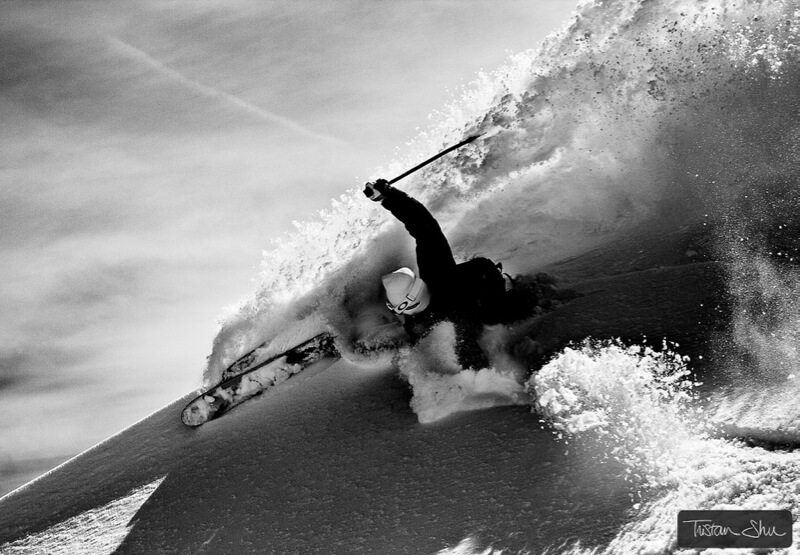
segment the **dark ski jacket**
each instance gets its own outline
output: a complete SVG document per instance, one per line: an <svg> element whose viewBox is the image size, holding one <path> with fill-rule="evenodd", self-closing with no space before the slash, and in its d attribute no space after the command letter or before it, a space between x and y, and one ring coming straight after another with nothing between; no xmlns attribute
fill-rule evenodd
<svg viewBox="0 0 800 555"><path fill-rule="evenodd" d="M431 295L431 302L428 308L420 314L405 317L404 325L412 340L416 341L435 324L445 319L453 321L457 328L473 330L466 335L477 335L476 328L480 328L482 324L493 324L499 322L503 296L505 292L505 281L500 271L490 259L476 258L460 264L456 263L450 245L435 218L420 202L398 189L387 187L381 204L401 221L416 242L416 254L419 277L427 284Z"/></svg>

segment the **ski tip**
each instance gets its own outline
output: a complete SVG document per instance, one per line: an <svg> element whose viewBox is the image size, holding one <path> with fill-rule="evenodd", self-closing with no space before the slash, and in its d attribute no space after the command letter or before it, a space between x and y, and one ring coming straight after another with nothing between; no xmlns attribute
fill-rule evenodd
<svg viewBox="0 0 800 555"><path fill-rule="evenodd" d="M195 428L203 424L211 419L215 416L216 412L212 403L208 401L205 394L201 394L187 405L183 410L181 414L181 421L187 426Z"/></svg>

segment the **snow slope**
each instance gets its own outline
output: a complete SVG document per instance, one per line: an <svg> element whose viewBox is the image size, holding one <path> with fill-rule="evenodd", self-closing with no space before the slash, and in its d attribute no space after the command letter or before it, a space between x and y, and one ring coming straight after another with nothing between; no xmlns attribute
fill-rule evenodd
<svg viewBox="0 0 800 555"><path fill-rule="evenodd" d="M490 551L648 553L675 552L675 514L683 509L742 508L800 509L797 353L800 275L798 271L800 116L797 103L799 14L794 3L773 0L756 3L619 0L581 3L574 21L536 50L513 56L500 72L485 76L441 111L393 163L374 174L389 177L475 130L493 133L401 183L435 210L461 259L478 253L502 260L511 272L549 271L581 296L548 313L486 336L493 367L464 373L452 366L446 328L416 351L403 350L393 365L384 360L316 366L264 396L195 431L180 426L183 399L0 501L0 552L81 552L72 544L87 536L100 542L85 553L480 553ZM279 346L320 326L332 328L345 340L362 338L371 326L391 327L380 311L379 274L413 261L413 247L403 230L352 190L265 254L261 287L224 318L204 378L212 383L237 356L269 337Z"/></svg>

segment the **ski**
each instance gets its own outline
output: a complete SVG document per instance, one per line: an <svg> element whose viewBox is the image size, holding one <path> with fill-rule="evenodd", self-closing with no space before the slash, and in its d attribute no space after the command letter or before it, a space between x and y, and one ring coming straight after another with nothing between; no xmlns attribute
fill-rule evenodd
<svg viewBox="0 0 800 555"><path fill-rule="evenodd" d="M334 335L324 332L296 346L270 358L226 380L204 392L188 403L182 412L181 418L184 424L191 427L196 427L227 412L249 399L286 381L299 373L312 364L326 358L339 358L340 355L334 343Z"/></svg>
<svg viewBox="0 0 800 555"><path fill-rule="evenodd" d="M270 341L264 341L240 357L223 371L220 381L220 383L230 379L246 371L256 364L262 365L283 356L283 352L263 361L258 361L260 355L258 351L267 347Z"/></svg>
<svg viewBox="0 0 800 555"><path fill-rule="evenodd" d="M258 357L257 351L267 346L267 342L265 341L243 355L228 367L222 374L221 381L225 381L245 371L255 363Z"/></svg>

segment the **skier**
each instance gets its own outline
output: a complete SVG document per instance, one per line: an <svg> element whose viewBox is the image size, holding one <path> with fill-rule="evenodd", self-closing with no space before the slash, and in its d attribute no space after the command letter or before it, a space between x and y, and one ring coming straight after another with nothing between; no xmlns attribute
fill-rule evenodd
<svg viewBox="0 0 800 555"><path fill-rule="evenodd" d="M397 314L413 344L420 339L438 323L447 320L454 324L456 332L456 352L460 365L466 369L478 369L487 367L489 362L477 342L485 326L503 322L504 303L506 288L501 266L486 258L478 257L460 264L456 263L450 246L437 221L420 202L392 186L384 179L365 184L364 194L372 201L379 202L401 222L415 240L418 275L409 268L401 268L382 277L388 308Z"/></svg>

